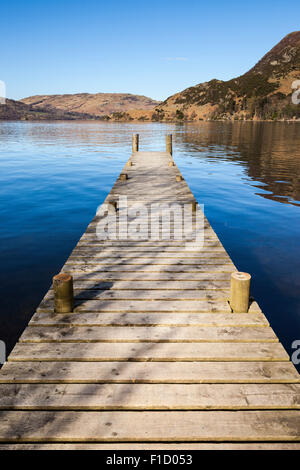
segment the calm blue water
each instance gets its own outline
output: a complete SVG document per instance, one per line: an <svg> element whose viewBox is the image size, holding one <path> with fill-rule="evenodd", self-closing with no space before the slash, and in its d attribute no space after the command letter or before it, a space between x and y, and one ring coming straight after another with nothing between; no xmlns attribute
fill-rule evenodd
<svg viewBox="0 0 300 470"><path fill-rule="evenodd" d="M104 199L130 154L132 133L140 133L140 149L159 150L164 149L165 133L172 133L174 141L174 158L199 202L204 203L206 215L238 268L253 275L252 292L263 309L275 331L289 352L292 341L300 337L300 123L214 123L186 124L67 122L32 123L28 122L1 122L0 127L0 296L1 302L0 325L0 339L4 340L11 350L49 286L52 276L58 272L93 216L97 207Z"/></svg>

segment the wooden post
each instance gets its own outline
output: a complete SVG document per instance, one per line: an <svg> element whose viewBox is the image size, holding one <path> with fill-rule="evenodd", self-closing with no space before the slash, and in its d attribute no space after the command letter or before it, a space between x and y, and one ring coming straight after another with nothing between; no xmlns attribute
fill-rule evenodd
<svg viewBox="0 0 300 470"><path fill-rule="evenodd" d="M54 311L57 313L68 313L73 311L74 304L73 283L73 279L71 275L65 273L61 273L54 276L53 279L54 303Z"/></svg>
<svg viewBox="0 0 300 470"><path fill-rule="evenodd" d="M168 164L169 167L173 167L174 166L174 162L173 161L169 161Z"/></svg>
<svg viewBox="0 0 300 470"><path fill-rule="evenodd" d="M249 307L250 291L250 287L251 275L247 273L241 272L235 272L231 274L231 279L230 302L230 306L234 313L243 313L248 312Z"/></svg>
<svg viewBox="0 0 300 470"><path fill-rule="evenodd" d="M132 161L129 160L126 164L126 166L131 167L132 165Z"/></svg>
<svg viewBox="0 0 300 470"><path fill-rule="evenodd" d="M126 173L122 173L121 175L120 173L120 180L122 181L126 181L128 179L128 175Z"/></svg>
<svg viewBox="0 0 300 470"><path fill-rule="evenodd" d="M166 134L166 152L170 153L172 156L172 134L168 134L167 136Z"/></svg>
<svg viewBox="0 0 300 470"><path fill-rule="evenodd" d="M139 150L139 134L134 134L132 138L132 152L138 152Z"/></svg>
<svg viewBox="0 0 300 470"><path fill-rule="evenodd" d="M183 177L180 175L176 175L176 181L179 182L183 180Z"/></svg>
<svg viewBox="0 0 300 470"><path fill-rule="evenodd" d="M196 212L197 210L197 202L193 201L195 202L192 202L192 212Z"/></svg>

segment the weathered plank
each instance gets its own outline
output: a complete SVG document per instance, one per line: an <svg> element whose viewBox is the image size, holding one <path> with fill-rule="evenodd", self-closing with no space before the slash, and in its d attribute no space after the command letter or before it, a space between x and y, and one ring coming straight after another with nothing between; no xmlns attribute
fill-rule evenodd
<svg viewBox="0 0 300 470"><path fill-rule="evenodd" d="M108 253L101 250L96 250L82 251L74 250L68 260L87 260L91 261L96 260L102 262L102 261L119 260L145 260L143 259L154 261L155 259L164 260L170 260L183 261L188 260L201 261L211 259L216 259L231 260L224 251L212 251L206 250L202 252L193 253L189 251L182 253L178 252L151 252L143 253L142 251L136 252L131 252L127 251L121 253L111 249Z"/></svg>
<svg viewBox="0 0 300 470"><path fill-rule="evenodd" d="M107 289L76 289L74 291L74 295L76 300L125 300L144 301L148 300L155 301L153 300L174 301L172 300L183 301L187 300L190 301L209 300L213 298L216 300L228 300L231 291L228 289L220 289L211 291L210 289L184 290L175 290L177 289L169 290L164 289L162 290L157 289L155 290L147 289L133 290L125 289L121 290L113 289L115 290ZM51 289L44 298L44 301L48 300L53 302L54 296L53 290ZM41 307L45 304L43 303Z"/></svg>
<svg viewBox="0 0 300 470"><path fill-rule="evenodd" d="M149 243L153 244L161 241L157 239L157 235L150 232L143 233L143 236L139 235L128 234L128 232L124 231L118 231L119 239L121 241L134 242L136 243L140 241L145 243ZM97 233L96 227L92 229L87 229L85 233L80 240L86 242L87 240L91 240L97 242L101 242L104 240ZM167 241L171 243L178 243L178 239L174 238L171 230L171 239L168 231L164 231L160 233L161 240L165 242ZM204 238L210 241L214 241L218 240L216 234L210 229L204 227L203 232ZM183 240L184 241L179 240L180 244L194 242L196 233L187 234ZM107 241L111 242L114 240L109 240Z"/></svg>
<svg viewBox="0 0 300 470"><path fill-rule="evenodd" d="M140 246L140 244L130 245L118 245L114 246L88 243L86 244L81 243L76 245L72 252L73 255L79 254L80 255L91 255L96 254L110 256L136 255L137 256L141 255L154 256L160 255L164 257L175 257L179 256L198 257L203 255L206 253L221 253L225 255L226 253L220 242L211 242L210 244L206 244L201 248L192 247L192 248L176 246L174 247L168 245L164 246Z"/></svg>
<svg viewBox="0 0 300 470"><path fill-rule="evenodd" d="M231 362L235 361L239 362L248 361L252 362L263 361L289 361L289 357L280 343L261 343L258 348L257 343L213 343L182 343L179 349L177 343L158 343L154 346L151 344L129 342L129 343L65 343L51 344L50 348L48 343L18 343L13 350L9 357L9 362L24 361L48 361L50 362L67 361L153 361L160 362L165 361L170 362L187 361L185 362L206 361L222 361Z"/></svg>
<svg viewBox="0 0 300 470"><path fill-rule="evenodd" d="M197 273L205 273L206 276L216 273L230 273L236 270L233 266L227 263L227 264L179 265L171 265L173 264L166 265L162 264L150 265L145 264L139 265L121 264L123 265L105 265L81 264L65 263L63 270L64 272L87 273L91 275L94 273L110 272L137 273L141 274L144 273L188 273L193 275L188 278L193 279L197 279Z"/></svg>
<svg viewBox="0 0 300 470"><path fill-rule="evenodd" d="M0 383L300 383L300 377L292 362L169 362L166 366L166 362L51 362L6 362L1 370Z"/></svg>
<svg viewBox="0 0 300 470"><path fill-rule="evenodd" d="M111 239L106 239L104 240L100 238L94 233L89 233L85 232L79 240L79 243L87 243L94 242L97 244L109 245L113 246L118 245L123 245L130 246L139 244L141 246L178 246L183 247L191 243L195 244L198 242L196 240L192 240L192 241L184 239L180 240L176 239L153 239L150 237L145 240L134 240L129 237L125 238ZM204 247L206 243L215 243L220 241L215 232L211 229L204 229ZM202 246L202 240L201 243Z"/></svg>
<svg viewBox="0 0 300 470"><path fill-rule="evenodd" d="M188 243L184 241L172 240L139 241L121 240L102 240L96 239L94 240L89 237L86 241L83 235L74 249L75 250L91 250L95 249L104 250L114 250L114 252L134 251L141 252L178 252L201 252L206 249L210 250L216 248L226 251L216 235L213 239L209 238L205 238L201 244L192 242Z"/></svg>
<svg viewBox="0 0 300 470"><path fill-rule="evenodd" d="M220 327L225 326L259 326L263 327L269 325L267 319L262 313L244 314L222 313L203 313L199 314L181 313L176 314L164 313L149 313L145 314L137 313L99 313L95 312L83 313L57 314L46 312L36 312L29 324L32 326L123 326L202 326L216 326Z"/></svg>
<svg viewBox="0 0 300 470"><path fill-rule="evenodd" d="M178 291L185 290L203 290L207 291L214 290L229 290L229 282L226 280L213 280L193 281L185 280L187 281L166 280L162 283L161 281L151 280L115 280L114 282L108 281L95 281L87 279L85 280L76 280L75 286L75 290L77 293L81 290L98 290L102 289L111 290L167 290L174 290Z"/></svg>
<svg viewBox="0 0 300 470"><path fill-rule="evenodd" d="M58 326L34 327L29 325L20 338L20 342L174 342L178 343L185 342L262 342L277 342L278 340L273 331L270 327L192 327L162 327L158 326L148 327L87 327L56 327Z"/></svg>
<svg viewBox="0 0 300 470"><path fill-rule="evenodd" d="M134 266L194 266L209 265L234 266L228 257L218 257L216 256L207 258L169 258L160 259L159 255L156 259L150 258L132 257L134 258L126 257L107 258L85 257L80 258L71 256L66 263L66 265L83 265L87 264L90 266L100 266L105 265L114 266L116 265L122 267L123 265Z"/></svg>
<svg viewBox="0 0 300 470"><path fill-rule="evenodd" d="M124 281L133 282L131 281L143 282L148 281L159 282L160 287L167 286L170 281L180 282L183 287L185 286L186 282L201 282L201 286L205 282L220 282L224 281L228 283L230 279L231 271L227 272L199 272L195 273L173 272L141 272L137 271L130 272L106 271L104 270L87 272L84 270L72 270L64 268L63 272L68 272L72 273L75 282L91 282L98 281L102 282L119 281Z"/></svg>
<svg viewBox="0 0 300 470"><path fill-rule="evenodd" d="M140 443L136 442L130 443L120 443L116 442L112 443L106 442L108 443L54 443L50 444L44 443L30 443L0 444L0 450L10 451L11 450L97 450L101 451L106 450L112 451L117 450L171 450L175 451L184 450L300 450L300 443L292 442L283 442L279 443L275 442L269 443L258 442L246 443L245 442L239 443L213 443L207 442L203 443L195 442L186 443L182 442L176 443Z"/></svg>
<svg viewBox="0 0 300 470"><path fill-rule="evenodd" d="M219 410L284 409L300 409L300 384L166 384L58 384L54 387L50 384L0 384L0 409L31 410L199 410L203 409L210 410Z"/></svg>
<svg viewBox="0 0 300 470"><path fill-rule="evenodd" d="M295 410L257 411L176 411L172 412L126 411L91 411L87 413L78 411L51 412L47 411L30 412L22 411L0 411L0 441L23 442L29 441L52 442L84 441L88 442L123 441L188 441L267 441L300 441L300 411Z"/></svg>
<svg viewBox="0 0 300 470"><path fill-rule="evenodd" d="M226 288L220 289L143 289L101 289L93 288L95 289L74 288L74 295L76 299L83 299L90 300L90 299L111 300L187 300L191 301L206 300L213 298L217 300L221 299L225 300L229 299L230 289ZM44 298L47 299L53 299L54 294L51 288Z"/></svg>
<svg viewBox="0 0 300 470"><path fill-rule="evenodd" d="M133 221L132 227L124 227L121 221L116 218L116 225L118 231L128 232L129 234L136 233L142 233L145 231L153 234L153 230L159 230L166 232L177 230L182 237L177 236L176 239L181 240L182 238L186 238L186 235L195 231L196 219L193 215L190 220L194 223L184 229L184 222L181 214L179 214L178 220L172 221L168 217L164 217L164 220L158 220L161 216L161 210L153 210L149 204L147 209L151 210L152 219L151 221L149 212L143 216L130 216L127 212L127 221L129 226ZM92 220L88 226L88 231L84 233L88 233L95 231L99 222L106 222L108 216L104 215L96 215ZM200 227L211 231L211 226L207 220L203 220ZM125 214L126 212L123 208L118 208L118 215ZM198 226L200 223L198 220Z"/></svg>
<svg viewBox="0 0 300 470"><path fill-rule="evenodd" d="M119 312L123 313L130 312L134 313L135 312L187 312L232 312L227 301L202 300L196 302L188 301L183 302L181 301L148 301L104 300L103 301L99 300L75 300L74 312L87 312L91 311L106 312ZM45 300L41 302L38 311L47 310L53 311L53 302Z"/></svg>

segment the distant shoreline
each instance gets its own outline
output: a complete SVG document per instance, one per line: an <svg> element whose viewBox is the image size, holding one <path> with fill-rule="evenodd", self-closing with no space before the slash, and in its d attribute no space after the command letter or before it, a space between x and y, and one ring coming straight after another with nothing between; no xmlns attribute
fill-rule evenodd
<svg viewBox="0 0 300 470"><path fill-rule="evenodd" d="M209 122L237 123L250 122L256 123L263 122L270 122L276 123L281 122L296 123L300 123L300 118L296 119L212 119L190 120L167 120L165 121L132 119L126 120L108 119L101 119L101 117L95 117L95 119L0 119L0 123L9 122L31 122L35 123L52 122L81 122L79 123L88 122L98 122L110 124L111 123L129 123L136 124L140 123L143 124L147 123L151 124L155 123L168 124L199 124Z"/></svg>

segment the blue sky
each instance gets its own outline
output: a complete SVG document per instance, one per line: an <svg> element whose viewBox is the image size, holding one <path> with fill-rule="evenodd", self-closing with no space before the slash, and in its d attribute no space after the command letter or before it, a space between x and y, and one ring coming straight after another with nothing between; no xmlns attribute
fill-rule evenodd
<svg viewBox="0 0 300 470"><path fill-rule="evenodd" d="M299 29L300 1L253 0L246 2L232 0L224 1L173 1L97 0L38 0L6 1L1 6L1 21L0 38L1 56L0 79L6 82L7 97L18 99L29 95L89 92L125 92L149 96L155 99L163 99L189 86L215 78L226 80L242 74L255 64L264 54L288 33Z"/></svg>

